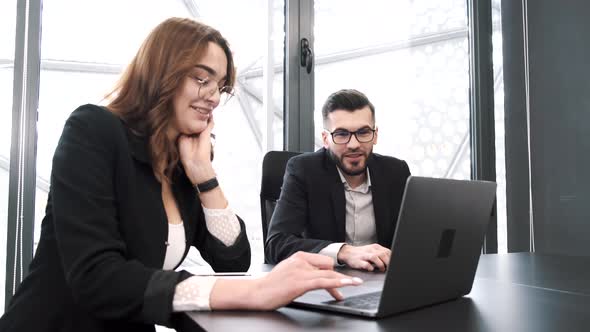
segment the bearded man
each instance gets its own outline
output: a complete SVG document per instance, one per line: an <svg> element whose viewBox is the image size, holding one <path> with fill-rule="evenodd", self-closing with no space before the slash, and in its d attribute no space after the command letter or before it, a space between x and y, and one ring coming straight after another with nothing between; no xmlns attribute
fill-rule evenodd
<svg viewBox="0 0 590 332"><path fill-rule="evenodd" d="M281 194L270 223L265 248L265 256L269 263L276 264L298 251L317 253L332 257L335 263L358 269L372 271L376 269L384 271L389 264L391 247L406 180L411 175L406 161L373 153L373 146L377 143L378 131L375 120L375 107L363 93L352 89L344 89L336 92L329 96L322 109L324 131L322 137L324 147L315 152L302 154L291 158L287 164Z"/></svg>

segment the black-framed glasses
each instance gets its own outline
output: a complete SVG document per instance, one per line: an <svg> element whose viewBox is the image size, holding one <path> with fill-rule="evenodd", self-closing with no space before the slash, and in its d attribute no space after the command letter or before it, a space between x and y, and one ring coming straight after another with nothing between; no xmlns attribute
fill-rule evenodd
<svg viewBox="0 0 590 332"><path fill-rule="evenodd" d="M338 129L332 132L325 130L327 132L332 136L332 139L335 144L348 144L353 134L359 143L366 143L371 142L374 138L374 134L376 130L368 127L364 127L353 132L346 130L342 129Z"/></svg>
<svg viewBox="0 0 590 332"><path fill-rule="evenodd" d="M220 105L224 105L234 96L235 92L234 88L230 86L225 86L219 87L219 83L215 80L208 78L201 78L196 76L192 76L195 80L199 87L198 93L200 98L207 98L215 94L216 90L220 95Z"/></svg>

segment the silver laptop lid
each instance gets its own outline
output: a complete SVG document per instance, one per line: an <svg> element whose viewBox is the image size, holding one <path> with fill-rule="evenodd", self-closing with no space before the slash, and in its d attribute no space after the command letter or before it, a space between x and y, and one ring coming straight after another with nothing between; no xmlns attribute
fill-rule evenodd
<svg viewBox="0 0 590 332"><path fill-rule="evenodd" d="M496 190L495 182L445 179L411 176L407 181L394 236L390 263L384 286L379 311L379 316L412 309L456 298L469 293L472 286L486 230L491 216Z"/></svg>
<svg viewBox="0 0 590 332"><path fill-rule="evenodd" d="M480 181L443 179L412 176L407 181L394 236L390 263L386 273L354 271L342 271L368 280L367 284L356 287L346 287L341 290L347 298L363 294L382 290L378 308L373 310L344 306L335 301L323 290L308 292L294 301L291 305L374 317L381 317L457 298L470 292L473 282L485 234L490 218L495 197L496 183Z"/></svg>

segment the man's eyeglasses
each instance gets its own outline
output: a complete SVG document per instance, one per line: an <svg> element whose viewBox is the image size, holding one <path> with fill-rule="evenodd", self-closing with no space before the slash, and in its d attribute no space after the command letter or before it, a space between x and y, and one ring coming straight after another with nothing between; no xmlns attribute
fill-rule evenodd
<svg viewBox="0 0 590 332"><path fill-rule="evenodd" d="M220 95L220 101L219 105L224 105L234 96L235 92L233 87L229 86L225 86L219 87L219 82L215 80L208 78L201 78L193 75L193 77L199 87L198 95L202 98L207 98L215 94L216 90Z"/></svg>
<svg viewBox="0 0 590 332"><path fill-rule="evenodd" d="M332 136L332 139L335 144L348 144L353 134L359 143L367 143L372 141L374 137L375 129L365 127L357 130L358 131L351 132L347 130L339 129L332 132L325 130L327 132Z"/></svg>

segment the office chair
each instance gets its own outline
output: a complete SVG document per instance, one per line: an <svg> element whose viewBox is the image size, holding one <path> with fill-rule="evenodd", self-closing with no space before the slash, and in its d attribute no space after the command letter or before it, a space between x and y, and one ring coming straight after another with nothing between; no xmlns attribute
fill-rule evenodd
<svg viewBox="0 0 590 332"><path fill-rule="evenodd" d="M262 173L260 199L261 215L263 238L264 243L267 237L268 227L278 199L280 194L287 162L292 157L300 154L300 152L282 151L268 151L264 157L262 165Z"/></svg>

